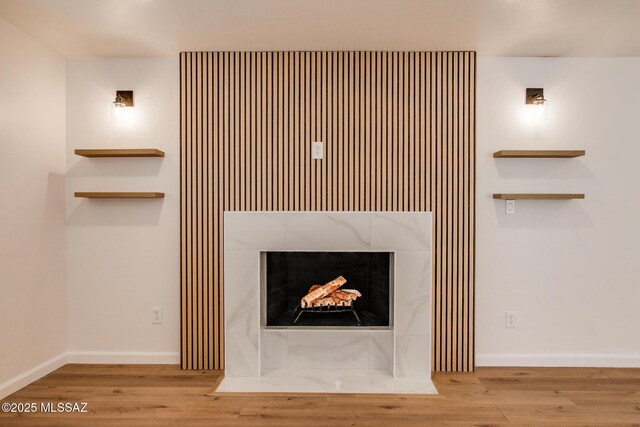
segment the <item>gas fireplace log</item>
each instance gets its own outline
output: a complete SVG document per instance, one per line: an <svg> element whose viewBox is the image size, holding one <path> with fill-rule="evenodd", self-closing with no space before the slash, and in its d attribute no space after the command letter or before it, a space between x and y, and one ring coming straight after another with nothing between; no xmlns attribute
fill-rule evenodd
<svg viewBox="0 0 640 427"><path fill-rule="evenodd" d="M342 306L350 306L352 305L351 301L355 301L355 300L362 295L359 291L351 289L346 290L338 289L327 295L324 297L319 298L311 302L306 306L311 307L315 307L331 305ZM315 284L310 287L309 294L322 286Z"/></svg>
<svg viewBox="0 0 640 427"><path fill-rule="evenodd" d="M363 296L362 295L358 290L352 289L340 289L340 292L343 292L355 295L356 298L359 297ZM354 299L355 301L355 298Z"/></svg>
<svg viewBox="0 0 640 427"><path fill-rule="evenodd" d="M308 307L314 307L335 306L351 306L353 302L349 301L341 300L331 296L320 298L312 301Z"/></svg>
<svg viewBox="0 0 640 427"><path fill-rule="evenodd" d="M339 277L312 291L302 298L300 303L302 308L309 306L312 302L320 298L324 298L342 286L342 285L348 281L344 277L340 276Z"/></svg>
<svg viewBox="0 0 640 427"><path fill-rule="evenodd" d="M334 305L340 305L343 301L342 299L335 295L335 292L331 294L328 297L332 299L334 303Z"/></svg>
<svg viewBox="0 0 640 427"><path fill-rule="evenodd" d="M320 298L311 302L311 305L315 307L322 306L330 306L335 305L335 304L334 300L330 297L323 297L325 298Z"/></svg>
<svg viewBox="0 0 640 427"><path fill-rule="evenodd" d="M308 292L309 293L310 293L317 289L321 287L321 285L315 284L311 286Z"/></svg>
<svg viewBox="0 0 640 427"><path fill-rule="evenodd" d="M339 298L341 300L345 301L349 301L356 300L358 296L356 293L354 293L346 292L341 289L334 291L330 296Z"/></svg>

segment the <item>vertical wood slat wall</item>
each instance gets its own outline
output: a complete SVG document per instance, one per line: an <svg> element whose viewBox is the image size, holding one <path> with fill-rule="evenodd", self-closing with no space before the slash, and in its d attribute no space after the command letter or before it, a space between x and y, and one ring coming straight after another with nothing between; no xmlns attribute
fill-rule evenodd
<svg viewBox="0 0 640 427"><path fill-rule="evenodd" d="M433 371L469 371L474 369L475 121L475 72L476 56L474 52L189 52L180 54L181 133L181 357L183 369L224 369L223 212L236 210L295 211L432 211L434 220L432 253L433 259ZM311 160L311 141L325 141L325 160Z"/></svg>

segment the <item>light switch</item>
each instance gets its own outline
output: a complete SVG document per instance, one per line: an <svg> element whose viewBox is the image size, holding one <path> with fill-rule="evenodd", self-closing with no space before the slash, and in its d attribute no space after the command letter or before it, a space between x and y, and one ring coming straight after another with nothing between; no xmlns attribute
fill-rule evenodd
<svg viewBox="0 0 640 427"><path fill-rule="evenodd" d="M324 155L323 142L321 141L315 141L313 142L312 143L312 159L323 159Z"/></svg>

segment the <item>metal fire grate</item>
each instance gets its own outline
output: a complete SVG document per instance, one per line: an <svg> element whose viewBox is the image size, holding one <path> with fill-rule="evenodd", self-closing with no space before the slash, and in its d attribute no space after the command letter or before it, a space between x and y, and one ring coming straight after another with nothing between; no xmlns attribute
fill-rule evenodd
<svg viewBox="0 0 640 427"><path fill-rule="evenodd" d="M361 320L354 308L353 304L350 306L327 306L311 307L303 308L299 305L295 308L293 315L295 318L292 324L296 324L302 315L306 313L310 313L317 314L315 313L330 314L351 312L355 317L358 325L361 325Z"/></svg>

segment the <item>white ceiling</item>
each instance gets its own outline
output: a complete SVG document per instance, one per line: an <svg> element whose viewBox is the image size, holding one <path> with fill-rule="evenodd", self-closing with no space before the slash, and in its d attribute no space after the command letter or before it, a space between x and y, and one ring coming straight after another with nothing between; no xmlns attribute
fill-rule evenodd
<svg viewBox="0 0 640 427"><path fill-rule="evenodd" d="M640 56L640 0L0 0L0 16L69 58L104 57L174 57L180 51L215 50L474 50L484 56Z"/></svg>

